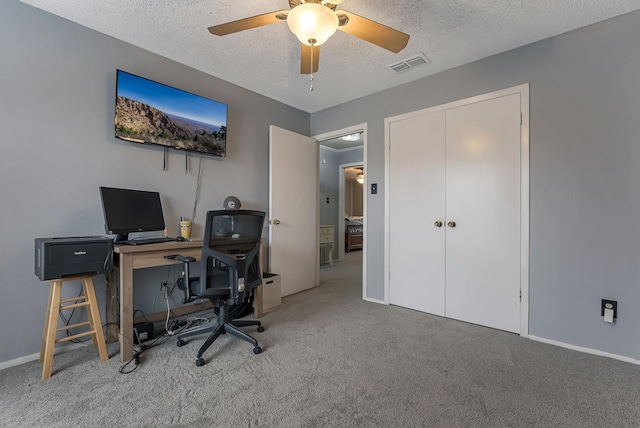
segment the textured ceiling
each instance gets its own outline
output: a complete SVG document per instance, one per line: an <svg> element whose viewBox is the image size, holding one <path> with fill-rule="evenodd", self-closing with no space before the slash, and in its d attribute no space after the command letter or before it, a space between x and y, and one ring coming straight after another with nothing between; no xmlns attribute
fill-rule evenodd
<svg viewBox="0 0 640 428"><path fill-rule="evenodd" d="M288 9L288 0L20 0L23 2L78 23L310 113L489 56L635 10L640 9L640 1L636 0L368 0L346 0L337 7L355 13L411 35L407 48L395 54L339 31L321 47L319 70L314 79L314 91L309 91L309 76L299 74L300 58L300 44L284 22L220 37L212 35L206 30L210 26L282 9ZM399 73L393 72L386 66L421 53L427 56L431 63Z"/></svg>

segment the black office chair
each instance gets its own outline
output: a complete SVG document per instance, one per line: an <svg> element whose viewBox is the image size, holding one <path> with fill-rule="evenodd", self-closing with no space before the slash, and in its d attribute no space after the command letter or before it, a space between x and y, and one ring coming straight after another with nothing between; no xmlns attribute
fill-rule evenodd
<svg viewBox="0 0 640 428"><path fill-rule="evenodd" d="M262 349L254 338L239 329L239 327L258 326L257 331L261 333L264 329L260 321L235 319L246 306L254 289L262 283L262 278L259 259L260 244L265 212L246 210L219 210L207 212L199 277L190 277L189 271L190 263L197 261L194 257L176 256L176 260L183 262L183 276L178 281L178 286L185 294L184 303L201 299L208 299L214 306L217 313L217 321L214 325L203 328L184 331L177 336L177 347L185 344L184 338L209 331L212 332L197 353L196 365L201 367L204 363L203 354L221 334L229 333L252 344L254 354L262 353Z"/></svg>

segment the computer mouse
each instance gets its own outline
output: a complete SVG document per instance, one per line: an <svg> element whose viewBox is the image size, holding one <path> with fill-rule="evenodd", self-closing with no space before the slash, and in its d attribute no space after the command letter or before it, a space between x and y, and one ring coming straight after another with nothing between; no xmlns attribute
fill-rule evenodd
<svg viewBox="0 0 640 428"><path fill-rule="evenodd" d="M179 235L176 239L176 241L180 242L185 241L187 240L184 237L180 236Z"/></svg>

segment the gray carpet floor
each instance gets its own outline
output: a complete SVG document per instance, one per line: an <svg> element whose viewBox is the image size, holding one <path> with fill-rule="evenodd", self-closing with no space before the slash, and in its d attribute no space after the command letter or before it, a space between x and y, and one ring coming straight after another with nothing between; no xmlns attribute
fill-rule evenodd
<svg viewBox="0 0 640 428"><path fill-rule="evenodd" d="M100 363L96 349L87 346L54 357L54 377L41 382L41 365L36 361L0 371L0 426L5 427L475 427L640 427L640 366L548 345L507 333L396 307L362 301L360 252L348 253L346 261L321 268L321 286L283 299L283 304L267 313L262 320L267 330L262 333L251 332L265 349L261 355L253 355L251 345L225 334L205 355L208 364L198 368L194 357L204 337L195 337L181 349L176 347L174 338L144 353L140 367L130 374L119 374L118 346L109 346L110 361Z"/></svg>

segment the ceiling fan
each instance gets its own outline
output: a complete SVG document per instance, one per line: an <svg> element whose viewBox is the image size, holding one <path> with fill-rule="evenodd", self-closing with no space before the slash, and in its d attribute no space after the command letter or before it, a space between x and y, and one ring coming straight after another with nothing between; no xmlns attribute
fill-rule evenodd
<svg viewBox="0 0 640 428"><path fill-rule="evenodd" d="M395 53L400 52L407 44L410 36L399 31L350 12L343 10L336 11L336 6L344 0L288 0L291 10L279 10L214 26L208 28L209 32L215 35L222 36L237 32L286 21L290 29L302 43L301 64L300 74L311 74L318 71L320 45L326 41L337 29Z"/></svg>

